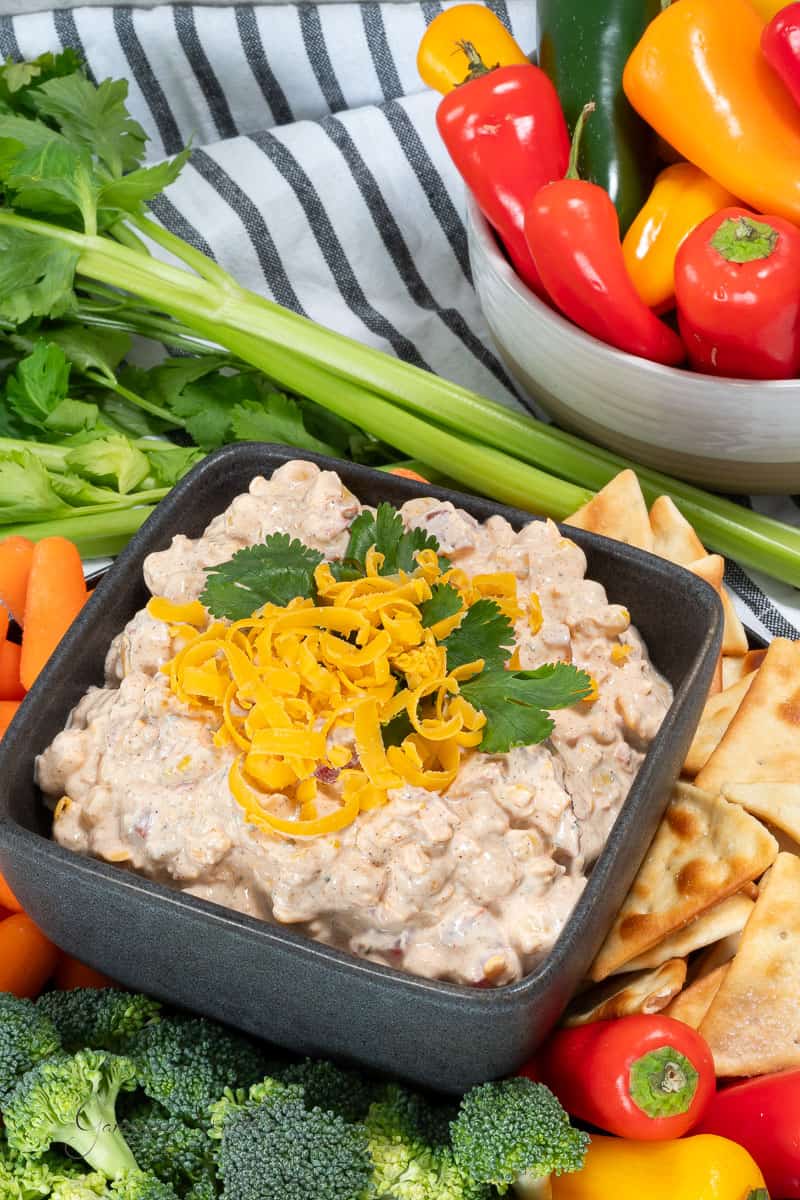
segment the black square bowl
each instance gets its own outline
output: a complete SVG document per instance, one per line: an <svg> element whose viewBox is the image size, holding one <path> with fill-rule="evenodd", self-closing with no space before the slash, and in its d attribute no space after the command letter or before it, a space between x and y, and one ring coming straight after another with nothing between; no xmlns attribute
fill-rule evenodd
<svg viewBox="0 0 800 1200"><path fill-rule="evenodd" d="M269 475L285 461L302 456L337 471L361 502L398 504L424 493L455 502L482 521L498 512L518 528L532 519L529 513L345 463L266 444L240 444L211 455L195 468L159 506L111 568L31 690L0 747L0 867L25 908L58 945L126 985L221 1020L300 1053L335 1057L452 1093L519 1068L552 1026L596 953L634 877L664 809L703 707L721 640L721 605L711 588L684 569L630 547L574 529L565 530L588 554L588 575L604 585L611 601L625 603L646 641L655 664L673 686L676 697L649 751L581 898L551 952L534 971L518 983L496 989L478 989L414 977L321 945L290 927L261 922L62 848L49 838L51 820L33 780L35 758L63 727L70 711L90 685L102 683L104 658L111 639L148 599L141 567L146 554L167 547L176 532L196 536L259 474Z"/></svg>

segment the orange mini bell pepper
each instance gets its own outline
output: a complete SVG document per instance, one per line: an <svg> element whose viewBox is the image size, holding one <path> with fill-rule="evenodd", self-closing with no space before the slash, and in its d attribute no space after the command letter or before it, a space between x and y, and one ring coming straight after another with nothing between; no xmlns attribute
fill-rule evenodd
<svg viewBox="0 0 800 1200"><path fill-rule="evenodd" d="M763 23L747 0L680 0L662 11L650 24L625 66L623 88L631 104L652 127L685 157L747 205L800 224L800 123L793 99L761 54L760 41Z"/></svg>
<svg viewBox="0 0 800 1200"><path fill-rule="evenodd" d="M435 17L428 27L420 43L417 58L418 71L426 85L445 95L458 86L496 67L526 64L530 61L497 16L482 4L464 3L445 10Z"/></svg>
<svg viewBox="0 0 800 1200"><path fill-rule="evenodd" d="M737 201L728 191L698 168L686 161L666 167L657 177L649 198L629 229L623 241L623 252L628 273L643 302L660 313L674 305L674 270L677 251L689 233L708 217Z"/></svg>

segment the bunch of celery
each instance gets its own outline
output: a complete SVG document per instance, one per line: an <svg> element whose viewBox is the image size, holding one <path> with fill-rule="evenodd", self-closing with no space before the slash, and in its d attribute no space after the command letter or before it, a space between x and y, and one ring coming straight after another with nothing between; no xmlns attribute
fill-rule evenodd
<svg viewBox="0 0 800 1200"><path fill-rule="evenodd" d="M0 316L23 328L36 319L64 317L113 294L138 313L142 324L154 321L167 343L174 327L222 348L263 373L279 387L306 399L470 488L532 511L562 519L623 467L633 464L474 394L465 389L314 324L245 289L215 263L147 218L146 203L175 179L187 157L186 151L170 162L143 168L144 133L125 111L126 83L106 80L95 89L68 54L0 68L0 179L6 204L0 211ZM647 470L637 471L648 499L663 492L670 494L704 540L718 551L800 586L800 532ZM170 266L147 253L144 236L184 263L184 268ZM128 533L146 510L130 509ZM100 518L75 516L72 523Z"/></svg>

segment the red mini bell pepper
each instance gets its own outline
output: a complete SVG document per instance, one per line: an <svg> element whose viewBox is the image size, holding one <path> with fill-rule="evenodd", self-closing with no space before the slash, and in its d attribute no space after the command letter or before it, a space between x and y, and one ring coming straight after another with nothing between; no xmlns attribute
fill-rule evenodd
<svg viewBox="0 0 800 1200"><path fill-rule="evenodd" d="M779 10L764 28L761 37L761 49L765 58L784 83L798 105L800 105L800 3L795 2Z"/></svg>
<svg viewBox="0 0 800 1200"><path fill-rule="evenodd" d="M595 105L586 105L576 127L566 176L539 188L525 215L525 237L547 294L560 311L582 329L610 345L639 356L668 365L678 365L686 356L678 334L656 317L639 296L627 272L621 244L618 216L606 190L577 176L577 157L584 120Z"/></svg>
<svg viewBox="0 0 800 1200"><path fill-rule="evenodd" d="M547 1041L532 1066L539 1079L552 1090L570 1115L624 1138L640 1140L660 1140L678 1138L691 1129L703 1115L715 1091L715 1075L712 1054L705 1040L691 1027L671 1018L657 1014L632 1016L557 1030Z"/></svg>
<svg viewBox="0 0 800 1200"><path fill-rule="evenodd" d="M446 95L439 105L436 118L439 132L451 157L484 216L496 230L518 274L528 286L541 293L541 285L523 233L524 213L539 187L564 175L569 157L569 134L555 88L543 71L531 64L500 67L475 76Z"/></svg>
<svg viewBox="0 0 800 1200"><path fill-rule="evenodd" d="M800 1196L800 1068L754 1078L726 1087L717 1093L695 1132L720 1135L738 1143L748 1150L761 1169L771 1195L782 1200L798 1200Z"/></svg>
<svg viewBox="0 0 800 1200"><path fill-rule="evenodd" d="M687 237L675 258L675 288L680 329L693 367L709 374L740 378L775 379L794 377L800 368L800 230L782 217L756 215L741 207L729 207L707 219Z"/></svg>

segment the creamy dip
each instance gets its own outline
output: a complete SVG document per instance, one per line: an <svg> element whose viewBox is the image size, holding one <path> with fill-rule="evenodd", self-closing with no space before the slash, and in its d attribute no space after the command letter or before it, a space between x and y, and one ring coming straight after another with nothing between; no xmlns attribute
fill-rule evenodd
<svg viewBox="0 0 800 1200"><path fill-rule="evenodd" d="M584 887L587 869L597 857L672 699L670 687L654 668L625 608L608 602L603 586L585 578L586 556L550 522L533 521L518 533L499 515L482 524L448 502L420 497L399 509L406 527L420 527L437 537L442 553L466 573L512 572L521 592L537 593L543 618L537 633L523 617L514 624L519 666L528 669L561 660L586 670L596 682L596 699L553 713L556 728L547 742L496 755L469 751L454 782L443 795L408 784L390 790L388 804L359 814L354 823L334 834L304 838L274 834L251 825L227 785L236 749L215 744L212 716L178 700L161 668L176 653L170 626L141 610L109 647L104 688L91 688L71 713L66 727L37 761L37 783L57 810L53 835L62 846L118 864L182 891L267 920L293 925L316 940L416 975L474 985L501 985L523 977L551 948ZM146 558L144 578L151 593L179 603L199 598L208 569L276 531L288 533L333 559L345 553L350 522L364 509L336 474L297 460L280 467L269 480L259 477L195 540L176 535L169 549Z"/></svg>

